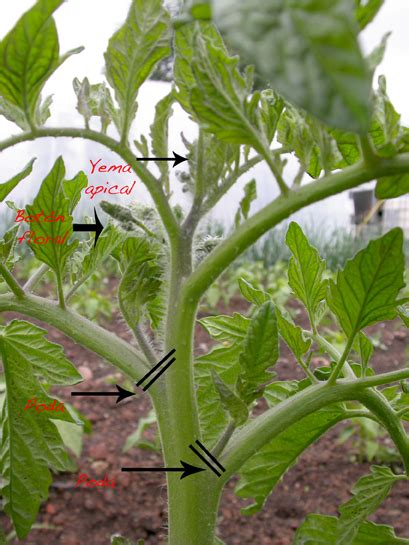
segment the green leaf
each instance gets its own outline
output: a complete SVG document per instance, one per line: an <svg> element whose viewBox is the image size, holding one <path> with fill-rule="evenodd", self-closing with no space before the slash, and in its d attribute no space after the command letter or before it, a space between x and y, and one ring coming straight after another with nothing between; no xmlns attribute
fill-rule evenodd
<svg viewBox="0 0 409 545"><path fill-rule="evenodd" d="M249 302L258 306L262 305L265 301L266 302L269 298L268 294L260 290L255 288L251 283L241 276L238 281L239 287L242 294Z"/></svg>
<svg viewBox="0 0 409 545"><path fill-rule="evenodd" d="M344 270L338 272L335 282L331 280L327 301L331 309L337 317L342 328L348 337L356 335L360 330L374 323L392 319L396 316L397 298L400 291L404 286L403 274L404 268L404 259L402 247L403 239L403 232L397 228L392 230L380 238L372 241L351 260L347 261Z"/></svg>
<svg viewBox="0 0 409 545"><path fill-rule="evenodd" d="M378 155L385 157L390 157L395 155L401 151L405 151L405 132L400 123L400 116L396 111L389 98L387 92L385 79L382 75L379 79L379 86L373 100L373 113L369 130L369 135ZM336 140L338 147L347 165L355 164L360 158L361 154L355 133L344 133L341 131L332 131L332 134ZM378 184L382 189L386 186L393 185L398 178L397 176L392 176L381 180Z"/></svg>
<svg viewBox="0 0 409 545"><path fill-rule="evenodd" d="M309 339L305 340L303 336L303 331L301 327L296 325L289 319L285 318L279 309L276 307L276 312L279 332L283 339L295 356L298 362L307 353L311 346L311 340Z"/></svg>
<svg viewBox="0 0 409 545"><path fill-rule="evenodd" d="M336 142L326 127L316 119L305 113L287 105L284 113L280 118L278 125L278 132L277 136L278 140L283 146L287 150L294 152L304 170L313 178L318 178L324 168L325 173L340 167L342 163L342 157L337 147ZM354 135L354 143L357 139Z"/></svg>
<svg viewBox="0 0 409 545"><path fill-rule="evenodd" d="M156 261L157 255L150 244L147 239L133 237L126 239L123 249L124 273L119 288L119 298L121 311L124 317L131 328L135 328L139 323L143 317L147 303L155 298L161 285L161 270Z"/></svg>
<svg viewBox="0 0 409 545"><path fill-rule="evenodd" d="M119 105L120 117L119 124L122 138L126 140L137 109L136 98L140 87L149 76L158 62L171 53L170 48L169 13L163 8L161 0L151 0L147 2L143 0L133 0L125 24L111 37L105 56L107 80L115 91L116 99Z"/></svg>
<svg viewBox="0 0 409 545"><path fill-rule="evenodd" d="M175 50L176 54L174 71L176 88L175 95L177 99L185 109L200 122L203 130L213 133L220 141L235 144L246 144L260 151L268 147L267 135L262 132L263 125L259 113L260 94L256 92L251 98L252 78L250 70L243 77L238 68L238 57L230 57L219 34L213 25L206 23L200 23L196 25L186 25L176 31Z"/></svg>
<svg viewBox="0 0 409 545"><path fill-rule="evenodd" d="M219 346L215 348L209 353L196 358L195 367L195 382L197 385L197 400L199 409L200 425L204 441L210 446L214 445L220 435L224 430L228 423L228 418L220 402L220 396L216 390L212 376L212 371L217 372L224 382L232 388L234 388L240 370L239 363L239 358L242 342L236 342L230 346Z"/></svg>
<svg viewBox="0 0 409 545"><path fill-rule="evenodd" d="M249 326L250 320L238 313L234 313L233 316L220 315L218 316L202 318L199 322L213 338L219 341L227 341L231 342L238 341L240 342L245 336Z"/></svg>
<svg viewBox="0 0 409 545"><path fill-rule="evenodd" d="M397 308L399 316L403 322L405 326L409 328L409 307L407 306L399 306L398 309Z"/></svg>
<svg viewBox="0 0 409 545"><path fill-rule="evenodd" d="M298 528L293 545L336 545L336 541L338 533L338 518L324 515L310 514L305 520L302 525ZM397 537L391 527L382 525L378 525L372 522L364 522L360 526L356 537L351 545L409 545L409 540Z"/></svg>
<svg viewBox="0 0 409 545"><path fill-rule="evenodd" d="M35 398L42 403L51 404L53 400L47 394L40 381L44 380L50 384L61 384L63 380L70 384L76 383L82 378L65 358L61 348L48 342L44 337L45 331L26 322L14 321L0 329L0 350L6 379L7 393L1 416L2 434L0 453L0 469L3 479L2 494L5 500L5 511L12 519L19 539L25 538L36 518L41 502L46 500L52 479L49 467L55 471L67 471L75 468L64 449L61 438L53 422L56 419L73 422L73 418L68 411L62 412L40 412L24 409L28 400ZM53 369L48 368L52 356ZM46 363L43 368L43 356ZM52 382L52 377L58 377Z"/></svg>
<svg viewBox="0 0 409 545"><path fill-rule="evenodd" d="M81 52L82 48L71 51L59 58L59 46L56 26L52 16L55 10L62 4L64 0L38 0L33 7L20 18L13 29L4 37L0 44L0 95L11 105L19 109L30 126L44 116L39 114L45 107L40 105L40 94L45 83L57 68L72 54ZM48 102L44 109L48 108Z"/></svg>
<svg viewBox="0 0 409 545"><path fill-rule="evenodd" d="M14 252L16 244L16 237L19 229L19 225L15 225L8 230L4 235L3 239L0 242L0 262L6 265L9 270L12 270L15 262Z"/></svg>
<svg viewBox="0 0 409 545"><path fill-rule="evenodd" d="M169 118L172 116L174 99L173 93L170 93L157 103L155 110L155 118L153 123L150 128L151 132L152 147L153 157L169 157L168 141L169 123ZM170 190L169 185L169 163L166 161L157 161L157 165L161 174L162 183L166 189L168 194Z"/></svg>
<svg viewBox="0 0 409 545"><path fill-rule="evenodd" d="M104 83L91 85L87 77L81 82L76 77L73 81L73 86L77 99L77 110L84 118L86 126L88 128L90 119L94 116L99 117L101 121L101 131L104 135L112 120L119 130L119 113L114 105L109 88Z"/></svg>
<svg viewBox="0 0 409 545"><path fill-rule="evenodd" d="M194 369L195 373L195 381L198 387L197 394L201 428L204 440L210 445L215 443L219 436L223 432L229 421L220 401L220 397L212 376L214 372L232 392L234 390L240 370L239 361L240 352L251 321L236 312L232 317L226 316L219 316L203 318L199 322L209 333L212 337L223 343L215 347L208 353L196 358Z"/></svg>
<svg viewBox="0 0 409 545"><path fill-rule="evenodd" d="M233 0L214 0L214 19L232 48L241 53L244 61L255 65L258 72L266 82L271 82L279 93L291 102L316 116L328 125L356 132L366 132L369 124L371 84L371 75L359 47L357 36L358 30L351 0L307 0L301 3L293 0L244 0L238 4Z"/></svg>
<svg viewBox="0 0 409 545"><path fill-rule="evenodd" d="M392 199L409 193L409 174L400 174L400 175L385 177L380 179L377 184L375 194L377 199L383 200L384 199Z"/></svg>
<svg viewBox="0 0 409 545"><path fill-rule="evenodd" d="M65 358L62 346L52 343L43 337L47 334L47 331L25 321L15 320L8 325L3 333L3 342L7 343L8 349L12 353L14 358L24 357L28 361L33 372L37 379L43 378L49 385L71 385L83 381L82 376L78 373L69 360Z"/></svg>
<svg viewBox="0 0 409 545"><path fill-rule="evenodd" d="M289 284L294 293L304 304L307 309L312 325L315 321L315 315L318 309L320 302L325 298L327 287L327 281L323 279L323 274L325 270L325 262L320 257L318 252L308 241L299 225L292 221L289 227L286 237L286 243L292 253L288 269Z"/></svg>
<svg viewBox="0 0 409 545"><path fill-rule="evenodd" d="M356 15L359 25L360 29L364 29L368 24L372 22L375 17L382 6L383 6L384 0L355 0L356 6Z"/></svg>
<svg viewBox="0 0 409 545"><path fill-rule="evenodd" d="M74 252L78 245L78 240L68 244L68 239L71 235L73 219L71 213L73 206L78 199L80 192L86 185L86 178L84 174L75 185L75 195L66 196L65 189L72 187L64 181L65 171L64 162L60 156L55 163L51 171L42 183L38 193L32 204L26 207L27 214L34 215L42 213L46 216L51 215L53 211L56 216L64 216L64 221L30 223L29 232L34 232L33 241L29 245L36 258L48 265L56 274L58 284L62 283L63 274L68 257Z"/></svg>
<svg viewBox="0 0 409 545"><path fill-rule="evenodd" d="M0 96L0 115L4 116L7 120L12 122L19 126L23 131L27 131L31 129L23 111Z"/></svg>
<svg viewBox="0 0 409 545"><path fill-rule="evenodd" d="M277 319L274 306L271 302L265 302L257 311L250 322L243 345L243 349L240 355L240 364L241 370L238 381L237 390L240 397L248 404L261 395L263 389L262 385L271 379L272 375L266 371L275 365L279 356L279 352Z"/></svg>
<svg viewBox="0 0 409 545"><path fill-rule="evenodd" d="M373 466L371 469L371 474L360 478L352 489L353 497L339 508L340 516L337 531L337 536L336 545L351 545L356 537L360 526L367 518L370 515L376 511L387 496L395 482L402 479L402 476L395 475L388 467Z"/></svg>
<svg viewBox="0 0 409 545"><path fill-rule="evenodd" d="M238 210L235 217L235 223L236 229L240 225L241 221L247 219L250 211L251 204L257 197L257 192L256 181L253 179L244 186L244 192L245 194L242 200L240 201Z"/></svg>
<svg viewBox="0 0 409 545"><path fill-rule="evenodd" d="M282 477L296 461L303 451L328 430L342 419L343 413L340 408L334 406L316 412L304 418L280 434L249 459L240 470L240 480L235 490L238 496L245 499L252 498L255 502L242 510L244 514L253 514L262 508L266 500ZM277 382L266 387L265 396L270 407L278 404L297 392L297 382Z"/></svg>
<svg viewBox="0 0 409 545"><path fill-rule="evenodd" d="M3 202L5 199L13 190L16 187L20 181L24 179L31 174L33 165L36 159L32 159L21 172L16 175L7 182L0 184L0 202Z"/></svg>
<svg viewBox="0 0 409 545"><path fill-rule="evenodd" d="M358 338L359 351L360 355L362 370L362 376L365 376L369 361L373 354L374 348L372 343L364 333L360 332Z"/></svg>
<svg viewBox="0 0 409 545"><path fill-rule="evenodd" d="M63 185L63 190L65 195L68 199L69 211L71 213L74 211L80 200L82 190L86 188L88 184L88 179L84 172L80 171L73 179L69 180L64 180Z"/></svg>
<svg viewBox="0 0 409 545"><path fill-rule="evenodd" d="M93 249L94 242L91 240L87 245L88 250L82 262L82 276L88 276L99 269L103 264L111 255L121 242L123 240L121 232L113 225L109 224L103 231L98 240L96 247Z"/></svg>
<svg viewBox="0 0 409 545"><path fill-rule="evenodd" d="M389 39L392 33L387 31L382 38L378 46L374 48L368 56L367 59L370 70L374 73L384 59L385 54L388 42Z"/></svg>
<svg viewBox="0 0 409 545"><path fill-rule="evenodd" d="M379 85L378 90L375 96L374 115L370 130L370 135L378 154L384 157L389 157L394 155L398 152L400 141L404 134L400 124L401 117L396 111L387 94L386 80L384 76L380 76L378 81Z"/></svg>
<svg viewBox="0 0 409 545"><path fill-rule="evenodd" d="M75 454L78 458L81 456L83 443L83 427L75 423L67 422L59 420L60 421L55 421L55 425L57 428L63 442L66 448Z"/></svg>
<svg viewBox="0 0 409 545"><path fill-rule="evenodd" d="M127 437L123 449L124 454L135 447L159 451L158 437L156 437L156 441L154 442L147 440L144 436L145 432L149 429L156 425L157 421L155 412L152 409L147 416L139 419L137 429Z"/></svg>
<svg viewBox="0 0 409 545"><path fill-rule="evenodd" d="M212 372L213 381L220 398L223 408L229 415L235 426L238 427L244 424L247 420L249 416L249 412L245 403L237 396L215 372Z"/></svg>

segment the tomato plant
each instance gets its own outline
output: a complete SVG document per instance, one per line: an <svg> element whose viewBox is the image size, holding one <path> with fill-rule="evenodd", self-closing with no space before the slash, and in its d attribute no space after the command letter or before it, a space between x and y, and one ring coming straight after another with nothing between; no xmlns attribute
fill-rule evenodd
<svg viewBox="0 0 409 545"><path fill-rule="evenodd" d="M208 354L193 358L194 334L198 307L206 291L236 258L277 224L308 205L376 179L378 198L386 199L405 194L409 186L408 132L387 96L385 79L372 91L373 72L383 55L384 43L365 59L358 45L359 31L372 21L383 2L376 0L262 0L194 2L173 20L160 0L132 0L126 23L111 37L105 55L106 82L73 81L84 128L48 126L52 98L40 95L45 83L60 65L82 48L61 55L53 14L63 0L38 0L0 43L0 113L21 129L0 144L1 151L24 142L47 137L81 138L104 145L147 187L154 205L125 207L107 200L103 208L112 218L94 246L94 237L80 243L73 233L73 212L89 182L83 172L66 181L64 159L58 158L25 213L43 220L23 227L18 224L6 233L0 245L2 289L0 312L15 312L58 329L138 383L164 355L175 349L176 361L149 389L158 425L164 462L168 468L199 464L202 471L189 475L167 472L169 545L214 545L222 542L217 536L218 505L223 488L235 474L241 475L236 490L240 497L254 499L247 512L259 510L282 476L310 444L340 421L359 417L374 420L388 431L402 460L404 471L398 474L378 465L355 485L351 499L339 507L339 517L310 515L296 532L295 543L350 545L409 543L395 536L393 529L367 521L397 481L409 480L409 440L404 424L409 412L407 387L408 368L376 375L371 368L372 344L364 330L370 325L399 317L408 326L407 299L400 294L404 286L403 232L397 228L370 242L329 281L324 273L326 265L297 224L291 222L285 239L292 256L288 268L288 286L307 311L309 327L298 326L270 293L243 280L239 288L252 307L247 315L202 317L200 323L218 343ZM72 465L54 421L78 422L72 411L20 411L30 398L52 406L48 385L73 385L82 379L59 345L48 342L45 330L19 318L0 328L0 350L6 380L2 405L0 466L4 506L21 540L28 535L52 480L50 471L66 471ZM74 311L69 302L78 289L112 256L120 265L119 308L135 340L129 343ZM205 244L200 239L200 223L241 177L261 161L268 166L272 178L258 183L276 183L281 194L256 213L249 213L258 188L254 179L245 186L231 235ZM177 102L197 124L197 139L186 143L188 164L181 179L192 198L186 214L171 195L169 162L157 160L156 171L135 157L169 158L168 123ZM173 90L157 104L149 137L134 138L138 90L160 62L174 53ZM279 357L279 337L289 346L306 377L300 381L278 381L273 369ZM23 286L14 268L16 244L28 244L40 266ZM343 340L341 352L326 338L319 319L332 312ZM1 202L32 171L33 159L22 171L0 187ZM37 282L50 270L55 280L55 297L36 296ZM325 351L333 365L314 370L309 363L315 350ZM298 159L299 171L292 181L285 167L289 155ZM254 415L255 405L262 396L269 408ZM211 451L203 465L194 451ZM100 131L89 128L92 117L100 120ZM131 543L116 535L112 543ZM65 221L44 221L54 214ZM230 52L240 52L242 62Z"/></svg>

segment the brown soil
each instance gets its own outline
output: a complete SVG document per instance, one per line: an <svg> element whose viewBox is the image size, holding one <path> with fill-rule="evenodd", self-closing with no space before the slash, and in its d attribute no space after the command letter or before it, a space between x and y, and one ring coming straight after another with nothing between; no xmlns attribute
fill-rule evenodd
<svg viewBox="0 0 409 545"><path fill-rule="evenodd" d="M166 525L166 492L162 475L121 473L122 466L161 465L160 454L147 450L133 449L127 454L121 453L125 439L135 428L137 420L149 412L149 403L146 396L139 395L116 406L113 398L76 398L74 404L93 424L93 434L85 436L83 451L76 474L56 475L48 502L42 508L37 522L50 527L32 531L29 538L20 543L27 545L80 545L86 543L94 545L109 545L111 534L118 533L134 539L144 538L147 545L165 545ZM348 498L351 485L362 475L369 471L369 463L359 464L351 462L350 442L341 446L336 442L340 431L340 427L332 430L302 456L297 465L290 470L268 501L263 512L249 518L239 514L243 502L233 494L234 482L230 483L223 497L219 525L220 535L228 545L290 545L295 531L308 513L317 512L336 515L339 504ZM107 364L53 330L49 338L64 345L67 355L89 379L75 389L106 390L121 379ZM406 352L409 336L393 322L373 330L385 346L376 350L375 365L377 372L395 369L406 364ZM373 517L375 522L394 525L398 535L409 537L407 525L407 513L409 509L409 489L407 483L398 483L389 498ZM78 473L86 473L93 478L101 479L106 475L117 483L115 488L74 488ZM278 368L281 379L302 376L288 350L284 346ZM198 327L197 348L200 352L207 349L210 341L202 329ZM116 317L108 327L127 338L123 324ZM73 399L66 389L55 389L56 395L70 403ZM228 313L240 308L241 303L233 300ZM2 522L6 528L11 528L8 521L3 515Z"/></svg>

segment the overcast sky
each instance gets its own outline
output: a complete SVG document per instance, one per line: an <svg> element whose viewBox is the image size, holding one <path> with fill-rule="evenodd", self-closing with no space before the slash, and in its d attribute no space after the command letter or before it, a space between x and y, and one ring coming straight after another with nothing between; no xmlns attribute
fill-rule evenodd
<svg viewBox="0 0 409 545"><path fill-rule="evenodd" d="M47 123L54 125L82 126L81 118L75 111L76 98L72 89L73 77L88 77L93 84L102 80L104 62L103 55L109 38L124 20L130 4L129 0L102 1L98 0L69 0L55 13L60 39L60 49L62 53L80 45L86 46L84 52L68 60L47 83L44 94L54 94L54 100L51 120ZM385 0L385 4L375 22L368 27L362 37L363 48L367 53L376 46L386 32L392 31L384 61L379 71L387 76L389 94L405 122L409 124L409 76L406 68L409 49L409 34L407 26L409 19L409 0ZM16 199L37 187L43 174L48 172L59 153L65 156L68 175L72 176L79 170L90 171L89 159L97 159L103 154L114 162L118 162L116 156L108 153L97 145L80 141L61 140L55 141L50 139L32 143L25 143L0 154L1 181L5 181L21 169L32 156L38 157L34 172L11 197ZM168 84L148 82L139 95L138 125L134 130L147 133L157 100L169 90ZM352 211L350 199L345 195L337 199L331 199L309 210L308 217L316 217L322 214L333 221L344 222ZM14 3L8 2L0 20L0 36L4 36L17 20L32 4L32 0L20 0ZM177 109L171 127L171 149L182 151L179 135L182 130L188 135L194 134L194 129L181 111ZM254 175L263 182L259 186L259 206L276 195L275 184L269 180L269 172L261 166ZM216 213L218 217L233 216L237 200L241 197L241 188L232 191ZM0 117L0 138L4 138L16 131L15 127ZM145 190L138 184L137 190L133 195L134 199L147 200ZM0 213L4 213L4 205L0 205Z"/></svg>

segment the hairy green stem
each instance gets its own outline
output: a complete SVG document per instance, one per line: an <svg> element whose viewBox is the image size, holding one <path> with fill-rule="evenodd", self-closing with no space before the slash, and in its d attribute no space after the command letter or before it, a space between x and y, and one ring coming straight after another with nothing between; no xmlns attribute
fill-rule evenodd
<svg viewBox="0 0 409 545"><path fill-rule="evenodd" d="M18 283L7 267L4 264L0 263L0 274L4 279L10 289L16 297L21 298L25 297L25 293L22 287Z"/></svg>
<svg viewBox="0 0 409 545"><path fill-rule="evenodd" d="M357 139L361 150L362 156L367 166L372 166L379 161L379 157L376 155L376 151L369 136L361 136Z"/></svg>
<svg viewBox="0 0 409 545"><path fill-rule="evenodd" d="M380 393L373 390L369 391L365 390L372 385L372 381L363 380L357 381L339 381L334 386L328 387L326 383L312 386L306 389L275 406L256 418L234 435L221 460L226 470L221 479L225 482L243 465L245 461L258 451L266 444L298 421L322 408L337 402L354 400L359 401L367 407L385 426L399 450L405 463L407 470L409 469L409 442L402 425L387 402ZM398 373L393 377L397 379ZM408 369L405 376L409 375Z"/></svg>
<svg viewBox="0 0 409 545"><path fill-rule="evenodd" d="M0 312L10 311L20 313L42 321L56 328L75 341L108 361L133 379L138 380L144 375L149 368L144 358L129 344L115 335L69 309L62 309L57 303L32 295L27 295L22 299L9 295L0 295Z"/></svg>
<svg viewBox="0 0 409 545"><path fill-rule="evenodd" d="M71 298L86 281L90 278L91 274L87 274L78 280L68 291L65 296L66 303Z"/></svg>
<svg viewBox="0 0 409 545"><path fill-rule="evenodd" d="M236 428L234 422L230 422L227 427L223 434L213 449L212 453L216 458L219 457L226 447L230 440Z"/></svg>
<svg viewBox="0 0 409 545"><path fill-rule="evenodd" d="M156 354L155 353L144 333L141 326L137 325L133 330L136 339L138 343L140 348L144 354L148 362L153 366L157 360Z"/></svg>
<svg viewBox="0 0 409 545"><path fill-rule="evenodd" d="M37 286L39 282L48 271L50 270L48 265L44 264L42 264L32 276L31 276L23 287L24 291L29 292L33 290Z"/></svg>
<svg viewBox="0 0 409 545"><path fill-rule="evenodd" d="M311 204L380 177L409 172L409 154L405 153L391 159L382 159L372 170L362 163L357 164L308 184L290 193L288 197L280 196L253 216L241 224L229 238L223 242L204 260L194 272L185 287L195 296L198 302L201 297L219 275L241 254L259 238L270 229L299 210Z"/></svg>
<svg viewBox="0 0 409 545"><path fill-rule="evenodd" d="M344 366L346 362L350 352L356 335L354 334L349 337L343 352L331 374L327 383L328 386L333 385L336 381Z"/></svg>
<svg viewBox="0 0 409 545"><path fill-rule="evenodd" d="M266 149L263 154L263 156L276 180L280 190L282 196L286 197L289 193L289 189L284 180L275 161L275 158L271 154L269 149Z"/></svg>
<svg viewBox="0 0 409 545"><path fill-rule="evenodd" d="M377 423L377 424L381 424L377 417L370 412L371 411L359 410L345 410L344 415L345 415L345 419L366 418L371 420Z"/></svg>

